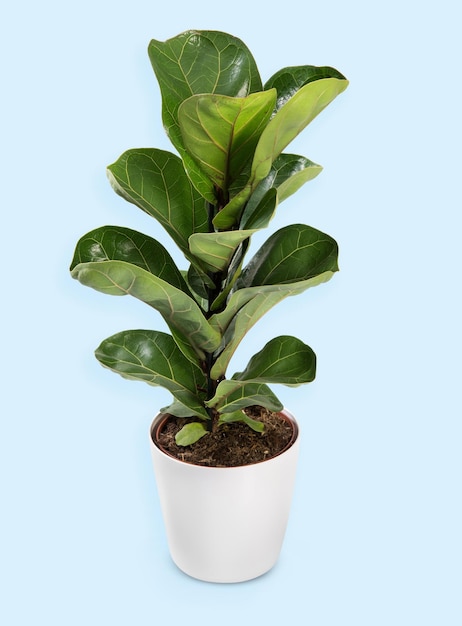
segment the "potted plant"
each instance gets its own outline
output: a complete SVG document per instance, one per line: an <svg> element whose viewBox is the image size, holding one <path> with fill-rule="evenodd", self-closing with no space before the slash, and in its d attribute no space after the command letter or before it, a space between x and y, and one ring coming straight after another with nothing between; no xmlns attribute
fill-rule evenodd
<svg viewBox="0 0 462 626"><path fill-rule="evenodd" d="M297 424L268 385L275 383L294 386L314 380L316 360L313 350L297 338L284 334L271 340L253 356L243 370L228 376L229 362L249 329L276 303L330 279L337 270L337 244L331 236L304 224L288 225L271 234L250 260L245 259L253 234L268 227L278 204L320 173L321 167L304 157L283 152L293 139L349 84L345 77L332 67L296 66L280 70L263 85L254 58L242 41L226 33L214 31L187 31L165 42L151 41L147 50L161 90L163 125L178 154L154 148L130 149L107 169L110 182L117 194L158 220L186 258L187 268L179 269L166 248L153 238L125 227L105 226L89 232L79 240L71 266L72 276L87 286L111 295L132 295L160 313L171 333L140 329L121 332L103 341L95 353L102 365L127 378L165 387L173 396L172 404L160 410L151 427L150 440L157 482L172 558L183 571L197 578L217 582L233 582L251 579L269 570L278 558L287 522L299 442Z"/></svg>

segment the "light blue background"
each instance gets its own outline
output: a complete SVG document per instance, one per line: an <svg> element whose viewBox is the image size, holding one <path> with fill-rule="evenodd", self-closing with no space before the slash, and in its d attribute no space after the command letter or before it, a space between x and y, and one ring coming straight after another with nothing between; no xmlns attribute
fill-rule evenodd
<svg viewBox="0 0 462 626"><path fill-rule="evenodd" d="M3 12L1 26L1 152L2 194L1 259L2 315L0 470L1 487L0 622L6 626L81 626L174 623L236 625L301 622L315 626L461 626L462 618L460 237L461 225L460 25L456 2L331 0L320 3L295 0L289 3L213 2L95 1L19 3ZM103 338L124 328L162 327L160 317L139 302L102 296L69 279L68 268L76 241L84 232L106 223L125 225L163 238L153 220L114 195L105 177L105 167L127 148L149 146L171 149L161 127L159 91L145 51L150 38L165 40L189 28L225 30L243 39L253 52L264 79L283 66L301 64L334 65L350 79L352 85L290 147L324 166L323 174L282 205L270 230L300 220L327 232L340 241L341 271L330 283L280 304L254 328L234 359L237 370L275 334L295 333L318 352L318 378L312 386L276 390L302 426L302 450L292 514L281 559L271 574L243 585L206 585L183 576L169 560L150 462L147 430L155 412L170 399L164 391L124 380L101 368L91 353Z"/></svg>

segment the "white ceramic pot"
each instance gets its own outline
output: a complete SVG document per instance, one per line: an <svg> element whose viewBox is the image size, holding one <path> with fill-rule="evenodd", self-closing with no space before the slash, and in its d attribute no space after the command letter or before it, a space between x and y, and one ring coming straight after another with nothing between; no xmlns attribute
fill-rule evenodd
<svg viewBox="0 0 462 626"><path fill-rule="evenodd" d="M293 444L276 457L256 464L226 468L205 467L182 462L166 454L154 443L155 433L165 416L160 414L155 418L150 431L151 450L159 497L171 556L176 565L185 573L202 581L228 583L245 581L262 575L273 567L279 556L288 520L296 471L299 446L298 428L294 417L285 409L281 414L294 426L294 439Z"/></svg>

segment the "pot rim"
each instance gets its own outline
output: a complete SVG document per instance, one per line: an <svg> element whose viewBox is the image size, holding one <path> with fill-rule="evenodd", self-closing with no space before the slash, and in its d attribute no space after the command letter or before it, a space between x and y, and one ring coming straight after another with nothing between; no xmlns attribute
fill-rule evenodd
<svg viewBox="0 0 462 626"><path fill-rule="evenodd" d="M259 465L270 462L278 458L289 450L299 438L299 429L297 421L291 412L284 407L278 414L290 424L292 428L292 437L285 447L277 454L268 459L252 463L233 466L211 466L201 465L182 460L171 454L158 443L157 439L157 435L168 419L170 415L166 413L158 413L151 424L150 431L150 439L155 448L171 460L180 464L208 470L236 470Z"/></svg>

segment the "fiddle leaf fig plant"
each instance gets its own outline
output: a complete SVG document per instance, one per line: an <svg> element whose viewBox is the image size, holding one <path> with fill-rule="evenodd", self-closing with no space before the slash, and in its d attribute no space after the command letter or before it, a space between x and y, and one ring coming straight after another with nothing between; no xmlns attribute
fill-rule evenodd
<svg viewBox="0 0 462 626"><path fill-rule="evenodd" d="M101 364L125 378L162 386L171 392L174 401L161 411L179 417L195 417L176 436L177 445L190 445L223 424L239 421L260 432L264 426L243 411L255 404L276 412L284 408L268 384L295 386L313 381L317 362L313 350L297 338L286 335L275 337L253 356L243 371L228 376L228 365L238 346L255 323L280 301L326 281L337 271L337 244L331 236L305 224L288 225L273 233L249 261L246 257L253 234L267 228L279 204L320 173L322 167L304 157L283 152L293 139L331 102L347 88L348 80L332 67L296 66L280 70L263 85L253 56L243 42L227 33L212 31L187 31L165 42L150 41L148 53L161 90L163 125L177 153L152 148L130 149L106 169L114 192L159 221L186 259L186 267L180 270L166 248L153 238L125 227L105 226L89 232L78 241L71 267L72 276L83 284L110 295L130 295L146 303L163 317L171 334L153 330L125 330L104 340L94 353Z"/></svg>

